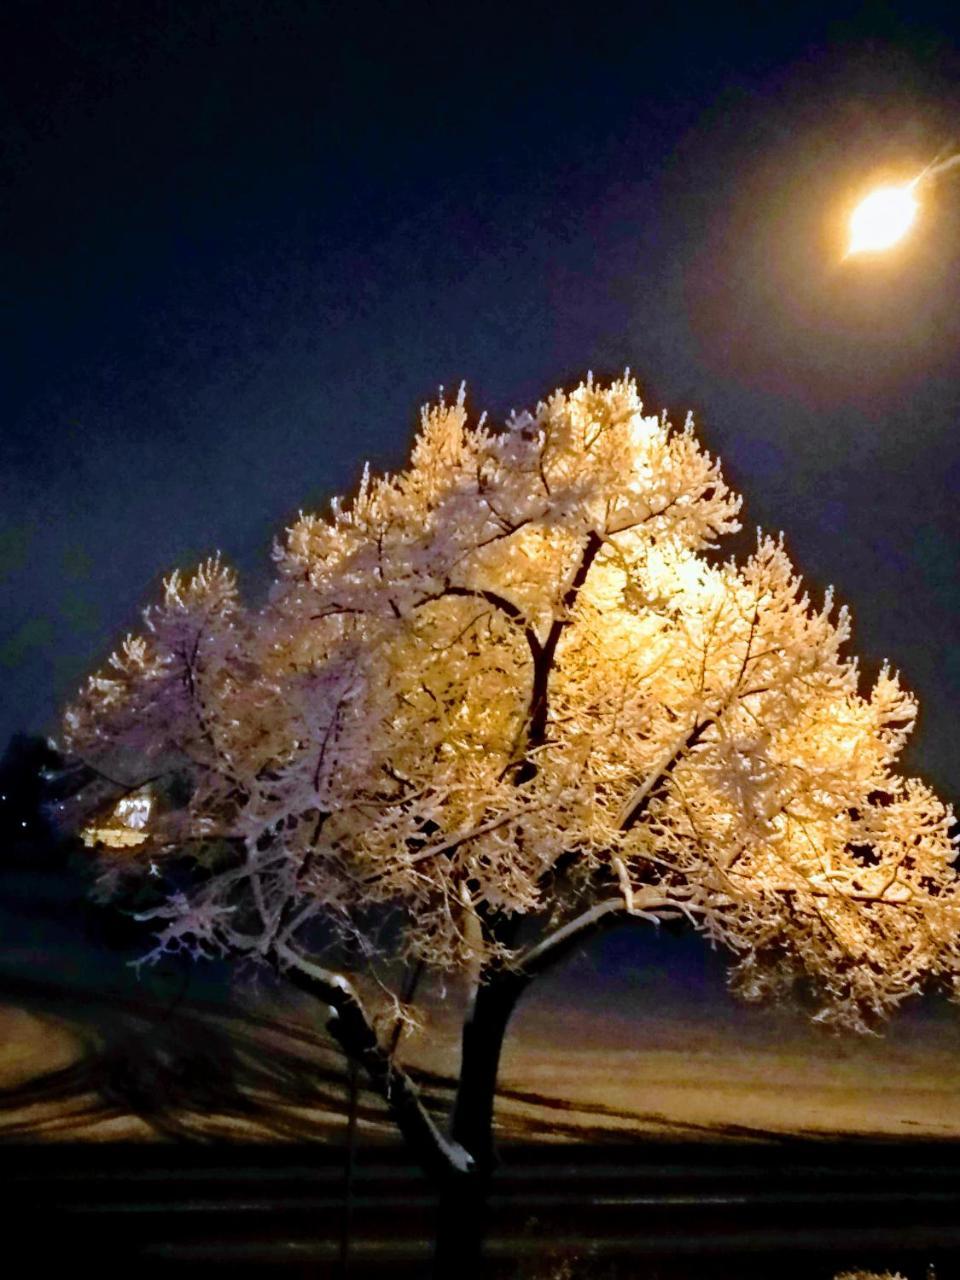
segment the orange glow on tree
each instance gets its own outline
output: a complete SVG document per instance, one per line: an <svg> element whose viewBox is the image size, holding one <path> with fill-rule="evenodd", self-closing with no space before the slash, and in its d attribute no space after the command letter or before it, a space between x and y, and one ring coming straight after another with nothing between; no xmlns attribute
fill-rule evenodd
<svg viewBox="0 0 960 1280"><path fill-rule="evenodd" d="M122 753L129 778L155 776L162 763L189 779L182 802L149 815L145 850L191 849L191 841L227 841L234 853L154 912L159 931L151 960L185 947L196 956L229 953L271 964L336 1012L330 1030L365 1065L425 1168L467 1171L490 1157L496 1064L507 1018L527 983L608 919L683 920L731 955L733 988L748 1000L785 993L799 979L818 1001L819 1020L864 1030L931 983L956 994L960 954L960 903L950 811L923 782L898 772L898 759L914 724L917 704L888 667L862 692L846 608L811 601L781 542L765 536L740 564L712 554L722 536L737 531L740 503L692 429L644 413L635 382L628 378L554 394L498 431L469 420L463 397L425 409L408 466L395 476L364 476L352 500L335 502L330 516L303 514L275 545L276 582L262 607L244 607L233 574L216 559L166 581L163 599L65 713L64 745L103 770ZM475 995L450 1137L426 1111L361 996L363 976L340 965L337 939L353 954L467 975ZM369 999L383 1002L383 975L378 972ZM404 1013L400 989L386 1012Z"/></svg>

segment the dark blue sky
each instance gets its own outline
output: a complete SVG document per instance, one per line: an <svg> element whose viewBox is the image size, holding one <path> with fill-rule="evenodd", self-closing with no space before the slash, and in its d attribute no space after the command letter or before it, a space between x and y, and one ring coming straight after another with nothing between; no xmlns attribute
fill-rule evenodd
<svg viewBox="0 0 960 1280"><path fill-rule="evenodd" d="M16 728L53 732L57 707L137 619L165 571L221 548L257 597L268 581L270 540L292 517L354 484L364 460L394 468L403 460L420 403L466 378L470 404L495 418L585 374L637 373L650 410L696 411L701 435L746 499L746 528L784 529L789 550L817 593L829 582L854 613L854 644L869 675L888 656L921 698L921 724L909 763L954 798L960 773L958 591L960 454L960 177L932 189L915 236L894 256L839 266L838 231L846 204L878 175L911 175L960 134L960 23L953 4L713 5L490 5L329 3L59 4L8 1L0 18L5 400L0 477L0 742Z"/></svg>

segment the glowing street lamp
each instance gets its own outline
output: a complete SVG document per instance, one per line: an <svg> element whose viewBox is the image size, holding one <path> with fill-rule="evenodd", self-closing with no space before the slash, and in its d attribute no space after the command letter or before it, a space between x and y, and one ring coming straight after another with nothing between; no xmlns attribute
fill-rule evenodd
<svg viewBox="0 0 960 1280"><path fill-rule="evenodd" d="M902 186L888 186L877 189L860 202L852 213L849 224L850 240L846 257L857 253L883 251L893 246L905 235L914 222L919 206L914 194L914 188L919 179Z"/></svg>
<svg viewBox="0 0 960 1280"><path fill-rule="evenodd" d="M914 223L919 207L915 192L919 186L960 165L960 153L942 160L943 151L912 180L901 185L888 185L877 189L865 197L852 212L849 223L849 242L845 257L866 252L880 252L892 247L902 239Z"/></svg>

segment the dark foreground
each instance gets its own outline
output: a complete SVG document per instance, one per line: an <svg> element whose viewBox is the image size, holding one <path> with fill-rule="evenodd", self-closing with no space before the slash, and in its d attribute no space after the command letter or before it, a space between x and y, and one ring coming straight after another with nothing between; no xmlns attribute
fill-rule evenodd
<svg viewBox="0 0 960 1280"><path fill-rule="evenodd" d="M951 1145L836 1144L798 1141L765 1145L514 1145L506 1148L492 1207L489 1241L490 1276L549 1277L565 1274L549 1256L581 1259L566 1275L708 1280L823 1280L850 1266L902 1271L911 1280L960 1278L960 1151ZM412 1276L425 1274L434 1208L430 1190L395 1147L362 1147L350 1172L342 1148L165 1145L136 1147L8 1145L0 1149L5 1256L29 1261L31 1274L94 1269L99 1280L115 1277L224 1276Z"/></svg>

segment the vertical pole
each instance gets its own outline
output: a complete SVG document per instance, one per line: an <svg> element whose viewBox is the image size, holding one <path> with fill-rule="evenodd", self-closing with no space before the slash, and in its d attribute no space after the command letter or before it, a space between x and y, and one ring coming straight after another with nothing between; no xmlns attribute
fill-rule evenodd
<svg viewBox="0 0 960 1280"><path fill-rule="evenodd" d="M354 1180L356 1161L356 1142L358 1099L358 1069L354 1059L347 1057L348 1079L348 1120L344 1178L344 1195L340 1245L339 1272L340 1280L348 1280L350 1268L350 1253L353 1211Z"/></svg>

